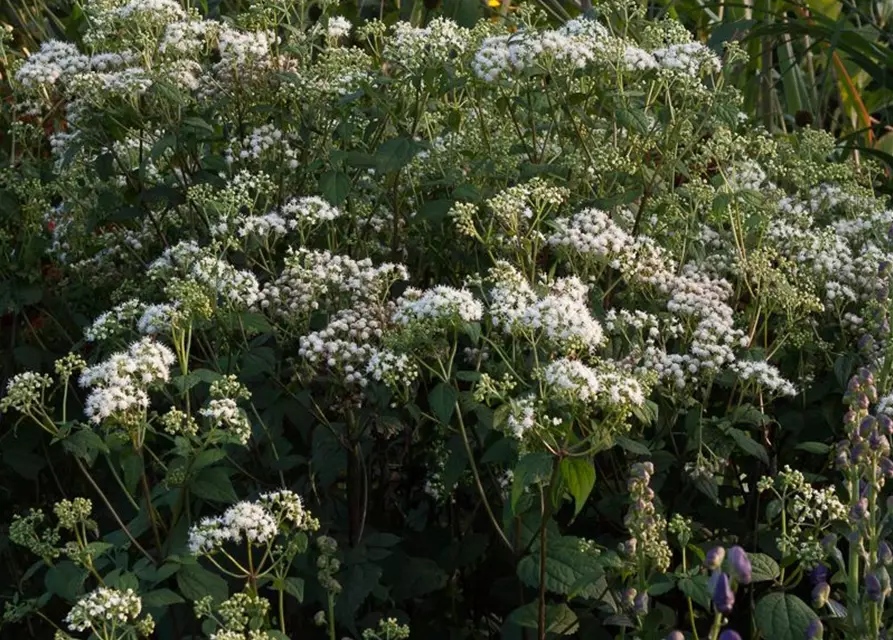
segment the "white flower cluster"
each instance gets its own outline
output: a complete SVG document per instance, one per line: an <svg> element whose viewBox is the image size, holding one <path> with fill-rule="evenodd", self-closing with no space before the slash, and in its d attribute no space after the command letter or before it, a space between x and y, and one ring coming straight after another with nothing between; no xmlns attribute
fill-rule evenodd
<svg viewBox="0 0 893 640"><path fill-rule="evenodd" d="M556 231L549 238L549 243L554 246L571 250L588 257L592 257L600 261L604 261L616 268L621 267L617 257L627 251L632 244L633 238L623 229L615 223L607 213L598 209L591 208L583 210L567 219L561 219L556 222Z"/></svg>
<svg viewBox="0 0 893 640"><path fill-rule="evenodd" d="M572 350L592 351L603 343L604 335L600 323L592 316L588 301L588 286L575 276L555 280L548 284L548 292L539 297L523 276L507 263L503 262L492 269L490 275L494 283L489 293L490 299L489 311L495 326L510 334L534 336L543 336L554 344Z"/></svg>
<svg viewBox="0 0 893 640"><path fill-rule="evenodd" d="M319 522L306 509L300 496L289 490L282 490L274 492L262 494L256 502L241 501L231 506L220 516L205 517L190 529L188 542L191 552L196 555L211 555L228 543L236 543L245 542L251 545L271 545L286 527L290 530L313 531L319 529Z"/></svg>
<svg viewBox="0 0 893 640"><path fill-rule="evenodd" d="M577 360L563 358L550 363L542 370L542 379L546 386L559 397L573 403L590 404L600 404L619 407L640 406L644 403L644 391L640 383L631 376L625 376L613 371L600 371L588 366Z"/></svg>
<svg viewBox="0 0 893 640"><path fill-rule="evenodd" d="M352 28L350 20L341 16L334 16L329 18L326 28L326 34L329 39L336 41L348 36Z"/></svg>
<svg viewBox="0 0 893 640"><path fill-rule="evenodd" d="M92 388L85 402L85 413L97 424L111 417L121 417L135 410L143 413L149 406L148 388L169 381L170 369L175 359L173 352L166 346L149 338L144 338L129 347L128 351L112 354L106 361L88 368L82 374L79 381L82 387Z"/></svg>
<svg viewBox="0 0 893 640"><path fill-rule="evenodd" d="M89 57L81 54L75 45L70 43L56 40L49 40L41 44L40 50L28 57L26 61L15 74L15 80L26 87L35 88L47 85L53 85L58 81L67 79L88 70L90 65Z"/></svg>
<svg viewBox="0 0 893 640"><path fill-rule="evenodd" d="M214 428L224 430L231 434L242 446L247 445L252 433L251 426L245 413L238 405L235 399L229 398L214 398L209 401L207 406L200 409L199 413L210 421Z"/></svg>
<svg viewBox="0 0 893 640"><path fill-rule="evenodd" d="M418 377L420 373L419 367L409 354L399 353L389 349L374 349L368 359L366 372L375 381L383 382L392 389L399 389L413 383Z"/></svg>
<svg viewBox="0 0 893 640"><path fill-rule="evenodd" d="M535 395L528 395L523 397L511 399L509 403L509 412L506 423L510 433L513 437L519 440L523 440L526 434L536 427L537 421L537 404Z"/></svg>
<svg viewBox="0 0 893 640"><path fill-rule="evenodd" d="M124 591L105 587L100 587L80 599L73 607L64 619L70 630L79 632L103 629L110 627L122 627L137 620L140 614L142 605L140 597L129 588Z"/></svg>
<svg viewBox="0 0 893 640"><path fill-rule="evenodd" d="M42 399L44 391L52 385L52 379L49 375L27 371L15 375L7 382L7 393L0 402L0 411L5 411L12 407L23 413L29 413L32 405L38 404Z"/></svg>
<svg viewBox="0 0 893 640"><path fill-rule="evenodd" d="M269 156L275 158L276 163L284 163L288 168L293 169L297 168L299 151L297 147L291 145L290 136L272 124L265 124L253 129L245 138L226 149L225 158L227 163L231 164L237 160L257 160Z"/></svg>
<svg viewBox="0 0 893 640"><path fill-rule="evenodd" d="M105 340L119 333L132 328L134 322L143 312L144 305L137 299L130 299L115 306L110 310L102 313L84 330L86 341L95 342Z"/></svg>
<svg viewBox="0 0 893 640"><path fill-rule="evenodd" d="M403 265L385 263L375 267L370 259L356 260L329 252L301 248L297 250L289 250L282 273L273 281L266 284L261 293L259 305L263 309L282 318L305 318L314 311L324 307L331 302L346 301L345 307L352 307L364 302L377 304L384 300L391 285L398 280L408 279L408 272Z"/></svg>
<svg viewBox="0 0 893 640"><path fill-rule="evenodd" d="M211 555L228 542L235 543L244 541L252 545L264 545L272 542L279 533L279 527L273 514L264 506L258 503L243 501L230 506L221 516L205 517L190 529L188 543L191 552L196 555Z"/></svg>
<svg viewBox="0 0 893 640"><path fill-rule="evenodd" d="M522 31L506 36L495 36L485 39L472 60L472 67L477 77L487 82L510 78L514 74L536 67L548 69L557 63L568 69L581 69L601 59L607 47L607 31L600 23L583 18L570 21L556 30L547 30L537 33Z"/></svg>
<svg viewBox="0 0 893 640"><path fill-rule="evenodd" d="M651 53L660 66L664 69L690 76L698 76L701 72L712 73L718 73L721 68L719 59L714 52L704 45L698 42L689 42L681 44L674 44L667 47L655 50Z"/></svg>
<svg viewBox="0 0 893 640"><path fill-rule="evenodd" d="M213 256L207 255L198 259L192 266L190 275L198 282L213 291L222 299L237 307L247 308L252 306L258 301L260 294L259 284L256 277L251 271L237 269L227 262Z"/></svg>
<svg viewBox="0 0 893 640"><path fill-rule="evenodd" d="M316 531L319 527L319 522L305 507L303 500L299 495L289 490L281 490L262 494L258 501L275 516L280 525L285 524L297 530L310 531Z"/></svg>
<svg viewBox="0 0 893 640"><path fill-rule="evenodd" d="M315 368L323 367L333 373L337 373L346 384L357 384L364 387L368 382L366 375L370 359L383 334L384 324L381 313L369 307L343 309L336 312L325 328L302 336L299 340L299 355Z"/></svg>
<svg viewBox="0 0 893 640"><path fill-rule="evenodd" d="M163 54L168 53L173 55L196 56L202 51L211 37L216 34L219 22L206 20L184 20L169 23L159 44L159 52Z"/></svg>
<svg viewBox="0 0 893 640"><path fill-rule="evenodd" d="M143 310L141 315L137 321L137 329L142 334L150 336L164 335L169 334L174 324L181 315L181 310L179 301L172 303L163 303L147 305Z"/></svg>
<svg viewBox="0 0 893 640"><path fill-rule="evenodd" d="M776 367L765 361L748 361L740 360L731 366L732 370L736 372L741 380L754 383L761 388L766 390L773 395L782 396L793 396L797 394L797 389L792 383L782 377Z"/></svg>
<svg viewBox="0 0 893 640"><path fill-rule="evenodd" d="M405 325L413 323L429 323L435 325L453 325L457 322L479 322L483 315L483 306L470 291L442 285L438 285L430 289L420 290L412 287L408 288L398 300L392 318L395 323Z"/></svg>
<svg viewBox="0 0 893 640"><path fill-rule="evenodd" d="M397 66L414 73L433 66L442 67L445 61L462 55L470 44L471 32L448 19L441 17L436 17L423 28L415 27L407 22L399 22L394 26L392 35L386 40L383 53L384 57Z"/></svg>
<svg viewBox="0 0 893 640"><path fill-rule="evenodd" d="M242 219L238 232L239 236L244 237L251 235L267 238L273 235L283 236L298 229L310 229L320 224L334 221L343 215L343 211L317 196L308 196L299 198L291 198L278 210L272 211L262 215L251 215Z"/></svg>

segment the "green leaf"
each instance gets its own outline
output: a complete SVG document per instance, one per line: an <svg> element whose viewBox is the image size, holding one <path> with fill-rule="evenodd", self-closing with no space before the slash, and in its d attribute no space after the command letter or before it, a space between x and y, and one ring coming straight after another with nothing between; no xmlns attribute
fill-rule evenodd
<svg viewBox="0 0 893 640"><path fill-rule="evenodd" d="M763 637L775 640L801 640L806 637L809 625L819 617L809 606L796 596L779 592L767 594L758 602L754 613L757 629L762 633Z"/></svg>
<svg viewBox="0 0 893 640"><path fill-rule="evenodd" d="M321 194L333 205L337 206L343 203L346 199L349 193L351 185L349 177L345 173L340 171L331 170L323 173L319 179L319 189Z"/></svg>
<svg viewBox="0 0 893 640"><path fill-rule="evenodd" d="M519 500L525 489L536 482L544 482L548 480L551 474L553 461L552 456L545 452L532 452L523 456L514 470L511 500L511 508L515 509Z"/></svg>
<svg viewBox="0 0 893 640"><path fill-rule="evenodd" d="M770 556L760 553L747 553L752 565L752 582L761 582L773 580L779 576L780 570L778 563Z"/></svg>
<svg viewBox="0 0 893 640"><path fill-rule="evenodd" d="M98 453L109 453L108 447L99 435L87 427L73 432L62 440L63 448L77 457L84 459L85 461L92 462Z"/></svg>
<svg viewBox="0 0 893 640"><path fill-rule="evenodd" d="M228 468L220 467L207 467L201 471L191 483L190 488L195 495L203 499L216 502L227 503L238 501L238 497L231 482Z"/></svg>
<svg viewBox="0 0 893 640"><path fill-rule="evenodd" d="M578 457L569 457L562 459L559 468L568 490L575 500L575 511L574 516L578 515L582 509L595 484L596 474L594 466L590 460Z"/></svg>
<svg viewBox="0 0 893 640"><path fill-rule="evenodd" d="M219 604L228 598L228 585L222 577L205 569L198 564L183 565L177 573L177 583L179 591L190 601L196 601L208 595L212 597L215 603Z"/></svg>
<svg viewBox="0 0 893 640"><path fill-rule="evenodd" d="M129 449L121 455L120 463L124 477L124 483L131 495L135 494L138 482L143 472L144 467L142 458L131 449Z"/></svg>
<svg viewBox="0 0 893 640"><path fill-rule="evenodd" d="M184 602L184 600L179 594L169 589L163 588L141 594L142 604L146 608L157 607L165 607Z"/></svg>
<svg viewBox="0 0 893 640"><path fill-rule="evenodd" d="M398 601L421 597L441 589L446 585L448 577L435 561L428 558L410 557L400 563L399 579L392 588L391 596L394 600Z"/></svg>
<svg viewBox="0 0 893 640"><path fill-rule="evenodd" d="M727 432L735 442L739 449L748 454L758 459L768 466L770 463L768 455L764 446L752 438L745 432L739 429L730 427Z"/></svg>
<svg viewBox="0 0 893 640"><path fill-rule="evenodd" d="M302 603L304 598L304 588L305 584L303 578L293 577L287 577L279 584L278 580L274 581L274 588L284 591L296 599L300 603Z"/></svg>
<svg viewBox="0 0 893 640"><path fill-rule="evenodd" d="M705 609L709 609L711 599L707 583L707 576L699 575L692 578L683 578L678 581L677 586L681 592Z"/></svg>
<svg viewBox="0 0 893 640"><path fill-rule="evenodd" d="M205 468L221 460L226 457L226 451L221 448L214 448L201 451L196 457L191 468L192 473L196 473Z"/></svg>
<svg viewBox="0 0 893 640"><path fill-rule="evenodd" d="M651 454L650 449L642 443L625 436L619 435L615 437L615 444L633 454L646 456Z"/></svg>
<svg viewBox="0 0 893 640"><path fill-rule="evenodd" d="M84 592L84 582L88 575L88 571L79 567L72 562L66 560L57 563L46 572L44 583L47 591L69 602L75 602Z"/></svg>
<svg viewBox="0 0 893 640"><path fill-rule="evenodd" d="M809 442L803 442L796 445L796 449L805 451L809 453L825 455L830 451L830 446L824 443L811 441Z"/></svg>
<svg viewBox="0 0 893 640"><path fill-rule="evenodd" d="M342 582L344 588L336 603L336 615L351 616L356 612L379 582L382 572L381 566L370 563L361 563L351 566L346 573L345 578Z"/></svg>
<svg viewBox="0 0 893 640"><path fill-rule="evenodd" d="M417 153L419 144L407 137L398 137L386 141L381 144L376 151L375 156L377 167L380 172L385 173L394 172L399 170L410 162Z"/></svg>
<svg viewBox="0 0 893 640"><path fill-rule="evenodd" d="M583 550L580 539L572 536L547 536L545 572L546 589L550 592L565 595L574 593L585 598L595 598L600 595L596 578L604 573L597 557ZM540 556L538 543L533 553L521 559L517 568L518 577L527 586L534 589L539 587ZM580 584L581 578L587 578L587 584Z"/></svg>
<svg viewBox="0 0 893 640"><path fill-rule="evenodd" d="M575 633L579 627L579 622L576 614L564 603L546 606L545 625L547 632L568 635ZM538 629L538 602L532 602L516 609L509 614L507 621L521 627L534 629Z"/></svg>
<svg viewBox="0 0 893 640"><path fill-rule="evenodd" d="M445 425L449 424L451 419L459 396L458 392L452 385L442 382L435 387L428 395L429 404L436 417Z"/></svg>

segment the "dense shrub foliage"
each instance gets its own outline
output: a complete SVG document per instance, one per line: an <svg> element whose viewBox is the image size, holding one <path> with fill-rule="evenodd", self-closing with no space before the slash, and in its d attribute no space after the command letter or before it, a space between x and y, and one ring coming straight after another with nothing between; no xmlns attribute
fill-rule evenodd
<svg viewBox="0 0 893 640"><path fill-rule="evenodd" d="M809 128L774 136L741 112L742 99L730 80L748 57L734 42L714 52L672 20L646 18L640 4L613 0L557 27L529 6L467 27L434 15L423 26L347 21L331 3L261 0L218 20L172 0L89 0L79 44L51 40L13 66L9 165L0 176L4 299L10 341L2 439L5 527L3 631L12 637L179 638L540 638L881 638L890 622L891 517L887 502L893 408L889 325L893 214L876 194L886 175L869 160L842 157L832 136Z"/></svg>

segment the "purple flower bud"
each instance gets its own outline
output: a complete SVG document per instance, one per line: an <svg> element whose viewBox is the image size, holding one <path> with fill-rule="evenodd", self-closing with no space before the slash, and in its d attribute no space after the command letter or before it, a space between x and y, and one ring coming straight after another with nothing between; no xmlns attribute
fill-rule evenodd
<svg viewBox="0 0 893 640"><path fill-rule="evenodd" d="M886 285L882 285L877 288L876 293L876 300L880 302L884 301L888 298L889 294L889 290Z"/></svg>
<svg viewBox="0 0 893 640"><path fill-rule="evenodd" d="M860 380L865 384L870 385L874 384L873 374L869 368L865 367L861 367L858 373Z"/></svg>
<svg viewBox="0 0 893 640"><path fill-rule="evenodd" d="M859 433L861 437L865 438L869 437L871 433L875 431L876 420L873 416L869 415L862 419L860 423L859 429Z"/></svg>
<svg viewBox="0 0 893 640"><path fill-rule="evenodd" d="M864 334L858 339L857 346L860 351L870 351L873 346L874 342L873 337L869 334Z"/></svg>
<svg viewBox="0 0 893 640"><path fill-rule="evenodd" d="M666 636L665 640L685 640L685 637L683 633L677 630L675 630Z"/></svg>
<svg viewBox="0 0 893 640"><path fill-rule="evenodd" d="M855 411L849 410L844 415L844 421L845 425L851 425L855 423L857 419L857 415Z"/></svg>
<svg viewBox="0 0 893 640"><path fill-rule="evenodd" d="M816 585L823 582L826 582L830 576L830 570L826 565L819 563L809 574L809 578L813 585ZM824 547L824 540L823 545Z"/></svg>
<svg viewBox="0 0 893 640"><path fill-rule="evenodd" d="M878 562L885 566L890 566L893 562L893 550L885 540L879 543L878 552Z"/></svg>
<svg viewBox="0 0 893 640"><path fill-rule="evenodd" d="M885 435L875 432L870 436L868 441L870 447L873 451L881 453L883 456L890 452L890 446L889 441Z"/></svg>
<svg viewBox="0 0 893 640"><path fill-rule="evenodd" d="M823 638L823 634L824 630L822 622L818 619L814 619L807 628L806 636L808 640L820 640Z"/></svg>
<svg viewBox="0 0 893 640"><path fill-rule="evenodd" d="M879 464L881 473L888 478L893 478L893 462L889 457L885 457L880 460Z"/></svg>
<svg viewBox="0 0 893 640"><path fill-rule="evenodd" d="M868 395L864 393L860 393L857 399L857 405L860 409L864 410L868 410L871 402Z"/></svg>
<svg viewBox="0 0 893 640"><path fill-rule="evenodd" d="M729 576L724 573L720 573L717 577L713 591L712 601L717 610L722 613L727 614L731 612L735 601L735 595L731 588Z"/></svg>
<svg viewBox="0 0 893 640"><path fill-rule="evenodd" d="M858 522L866 518L868 514L868 500L865 498L861 498L857 503L852 506L849 513L849 517L852 522Z"/></svg>
<svg viewBox="0 0 893 640"><path fill-rule="evenodd" d="M837 543L837 537L834 533L830 533L825 536L821 541L821 545L826 552L830 552L836 547Z"/></svg>
<svg viewBox="0 0 893 640"><path fill-rule="evenodd" d="M880 414L882 415L877 416L878 428L880 432L889 435L893 434L893 420L889 419L891 418L885 414Z"/></svg>
<svg viewBox="0 0 893 640"><path fill-rule="evenodd" d="M647 593L644 592L637 595L634 600L633 608L634 612L638 615L646 615L649 610L649 597Z"/></svg>
<svg viewBox="0 0 893 640"><path fill-rule="evenodd" d="M883 278L887 276L890 272L891 262L887 260L881 260L878 265L878 277ZM891 225L891 230L893 230L893 225Z"/></svg>
<svg viewBox="0 0 893 640"><path fill-rule="evenodd" d="M879 578L873 573L866 575L865 582L865 593L869 601L876 602L880 602L883 597L883 591Z"/></svg>
<svg viewBox="0 0 893 640"><path fill-rule="evenodd" d="M858 442L851 448L850 457L853 464L858 463L863 456L867 453L868 449L866 443L862 442Z"/></svg>
<svg viewBox="0 0 893 640"><path fill-rule="evenodd" d="M740 635L736 632L734 630L726 629L719 635L719 640L742 640Z"/></svg>
<svg viewBox="0 0 893 640"><path fill-rule="evenodd" d="M622 594L621 598L624 605L629 608L633 608L636 597L639 594L635 588L630 587L625 590Z"/></svg>
<svg viewBox="0 0 893 640"><path fill-rule="evenodd" d="M732 576L738 583L747 585L751 582L752 576L752 569L751 562L745 550L741 547L736 545L729 549L728 554L729 565Z"/></svg>
<svg viewBox="0 0 893 640"><path fill-rule="evenodd" d="M725 549L721 546L717 546L708 551L705 558L705 565L709 570L714 571L719 569L725 557Z"/></svg>
<svg viewBox="0 0 893 640"><path fill-rule="evenodd" d="M830 596L830 585L826 582L820 582L812 589L812 598L813 606L817 609L824 607L827 603Z"/></svg>

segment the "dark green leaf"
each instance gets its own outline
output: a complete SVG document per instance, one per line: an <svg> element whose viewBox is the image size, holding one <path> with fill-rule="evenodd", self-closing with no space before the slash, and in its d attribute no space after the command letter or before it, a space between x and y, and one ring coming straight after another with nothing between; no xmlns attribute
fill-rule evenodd
<svg viewBox="0 0 893 640"><path fill-rule="evenodd" d="M448 425L452 417L458 397L458 391L451 385L441 382L429 393L428 398L431 409L435 415L443 424Z"/></svg>
<svg viewBox="0 0 893 640"><path fill-rule="evenodd" d="M576 614L566 604L546 605L545 627L547 632L568 635L575 633L579 627L579 622ZM516 609L509 614L508 621L523 628L538 629L538 602L532 602Z"/></svg>
<svg viewBox="0 0 893 640"><path fill-rule="evenodd" d="M758 602L754 613L757 629L762 633L763 637L775 640L801 640L807 636L807 629L812 622L818 619L817 615L809 606L796 596L779 592L767 594Z"/></svg>
<svg viewBox="0 0 893 640"><path fill-rule="evenodd" d="M197 496L203 499L215 502L228 503L237 501L238 497L230 480L229 469L222 467L208 467L201 470L190 485L192 492Z"/></svg>
<svg viewBox="0 0 893 640"><path fill-rule="evenodd" d="M323 173L319 179L319 189L321 194L333 205L337 206L343 203L346 199L349 193L351 185L349 177L345 173L340 171L331 170Z"/></svg>
<svg viewBox="0 0 893 640"><path fill-rule="evenodd" d="M575 516L579 514L595 484L596 474L593 463L587 459L576 457L566 457L561 462L559 468L567 488L575 501Z"/></svg>
<svg viewBox="0 0 893 640"><path fill-rule="evenodd" d="M229 592L227 583L222 577L205 569L197 564L183 565L176 575L178 588L184 597L192 601L197 601L209 594L217 605L227 599Z"/></svg>

